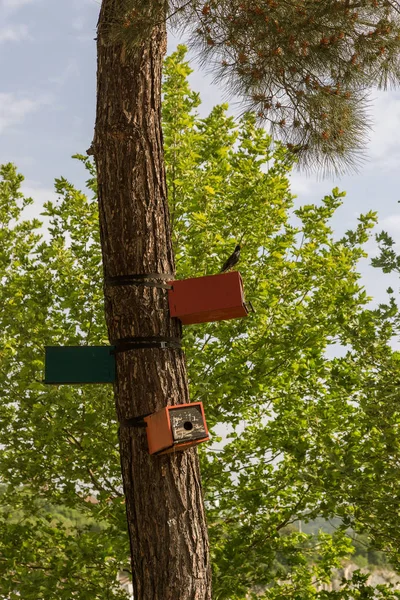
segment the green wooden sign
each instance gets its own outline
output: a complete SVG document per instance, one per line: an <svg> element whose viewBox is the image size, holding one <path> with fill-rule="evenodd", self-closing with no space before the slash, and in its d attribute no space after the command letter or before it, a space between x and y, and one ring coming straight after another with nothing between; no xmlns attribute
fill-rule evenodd
<svg viewBox="0 0 400 600"><path fill-rule="evenodd" d="M45 348L45 378L44 383L49 384L86 384L113 383L115 380L115 357L112 353L114 346L49 346Z"/></svg>

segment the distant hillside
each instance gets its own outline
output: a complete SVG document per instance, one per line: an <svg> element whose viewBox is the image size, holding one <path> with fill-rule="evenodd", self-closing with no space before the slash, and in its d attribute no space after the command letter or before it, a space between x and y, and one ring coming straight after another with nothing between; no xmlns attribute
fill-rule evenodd
<svg viewBox="0 0 400 600"><path fill-rule="evenodd" d="M349 529L349 534L353 539L353 543L355 551L351 558L351 564L354 564L356 568L367 569L371 571L377 568L394 574L388 561L385 553L372 548L367 535L356 534ZM318 518L309 522L296 522L297 529L301 529L305 533L315 535L321 530L327 533L331 533L341 525L341 520L337 518L332 519L328 521L322 518Z"/></svg>

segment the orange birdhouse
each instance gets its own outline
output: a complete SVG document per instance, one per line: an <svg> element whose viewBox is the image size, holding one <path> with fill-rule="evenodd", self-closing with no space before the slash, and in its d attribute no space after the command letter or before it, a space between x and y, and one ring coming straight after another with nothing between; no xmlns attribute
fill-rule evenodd
<svg viewBox="0 0 400 600"><path fill-rule="evenodd" d="M172 289L168 291L170 313L172 317L178 317L184 325L232 319L247 316L248 310L244 301L243 285L242 278L239 272L234 271L226 273L183 280L178 280L170 282Z"/></svg>
<svg viewBox="0 0 400 600"><path fill-rule="evenodd" d="M203 406L201 402L186 404L174 406L168 406L157 412L145 417L148 445L150 454L164 454L185 449L189 447L209 440L209 436L206 423Z"/></svg>

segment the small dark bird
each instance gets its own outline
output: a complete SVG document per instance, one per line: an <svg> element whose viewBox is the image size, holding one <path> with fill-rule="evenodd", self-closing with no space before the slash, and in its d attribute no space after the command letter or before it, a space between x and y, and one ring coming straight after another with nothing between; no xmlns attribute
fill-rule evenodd
<svg viewBox="0 0 400 600"><path fill-rule="evenodd" d="M236 246L234 251L224 264L220 272L221 273L228 271L234 267L238 262L240 257L240 252L241 248L239 244Z"/></svg>

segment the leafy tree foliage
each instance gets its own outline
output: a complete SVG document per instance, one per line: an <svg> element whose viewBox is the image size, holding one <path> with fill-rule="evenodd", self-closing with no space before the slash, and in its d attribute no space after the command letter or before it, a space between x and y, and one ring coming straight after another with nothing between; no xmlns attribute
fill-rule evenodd
<svg viewBox="0 0 400 600"><path fill-rule="evenodd" d="M379 245L380 254L372 259L371 263L374 267L382 269L383 273L396 275L400 273L400 257L396 252L396 244L392 237L387 232L383 231L376 236L376 240ZM395 292L392 287L387 287L388 301L379 305L378 311L381 316L385 318L391 318L397 334L400 332L400 325L398 305Z"/></svg>
<svg viewBox="0 0 400 600"><path fill-rule="evenodd" d="M19 189L23 178L10 163L1 168L0 199L1 244L0 267L1 342L0 413L1 435L1 480L8 485L2 496L2 511L0 515L0 592L2 598L89 598L124 598L116 585L116 572L126 561L128 554L122 493L119 489L120 479L115 417L110 392L106 387L76 389L71 387L49 388L42 385L44 344L106 344L101 289L101 260L97 227L97 202L77 190L63 178L55 182L60 201L56 205L48 202L44 209L50 224L44 238L38 220L26 221L22 212L33 200L24 198ZM37 499L78 509L83 515L83 521L67 524ZM99 504L87 502L88 497L95 492ZM104 522L101 530L93 527L93 522Z"/></svg>
<svg viewBox="0 0 400 600"><path fill-rule="evenodd" d="M187 32L189 44L196 49L201 61L208 66L219 80L223 80L231 92L242 97L247 108L253 109L261 120L269 122L275 135L286 141L305 165L339 170L356 164L365 146L368 127L367 110L367 90L372 86L385 87L399 82L400 5L397 0L302 0L291 1L259 0L166 0L150 3L139 0L122 0L114 22L109 24L111 38L131 50L146 36L153 25L169 18L178 29Z"/></svg>
<svg viewBox="0 0 400 600"><path fill-rule="evenodd" d="M295 208L288 179L294 157L256 126L256 117L247 113L238 124L226 114L227 105L217 106L205 120L195 114L201 98L189 89L184 47L166 60L164 92L164 129L171 215L179 278L216 273L239 239L243 244L240 268L247 293L257 311L245 319L186 327L184 338L193 401L203 400L214 441L200 450L214 568L214 599L219 600L254 598L325 599L400 598L388 585L374 591L360 572L332 593L321 588L354 549L348 530L367 533L372 549L383 551L398 566L399 424L397 381L399 354L390 347L398 316L397 308L384 312L371 309L356 268L377 218L373 212L360 216L357 227L338 241L329 224L344 195L335 189L318 204ZM63 178L56 180L57 202L44 205L48 225L44 232L38 220L24 220L24 208L32 202L20 193L22 178L11 164L0 168L0 299L1 373L0 482L4 483L0 515L0 597L10 599L124 598L116 583L117 572L124 567L129 555L120 478L116 423L111 392L107 386L47 387L42 384L44 345L106 344L101 287L101 262L98 233L95 172L89 158L78 156L89 171L87 196ZM310 534L300 532L298 522L312 521L317 517L338 519L335 531ZM48 506L65 506L82 517L65 521Z"/></svg>

